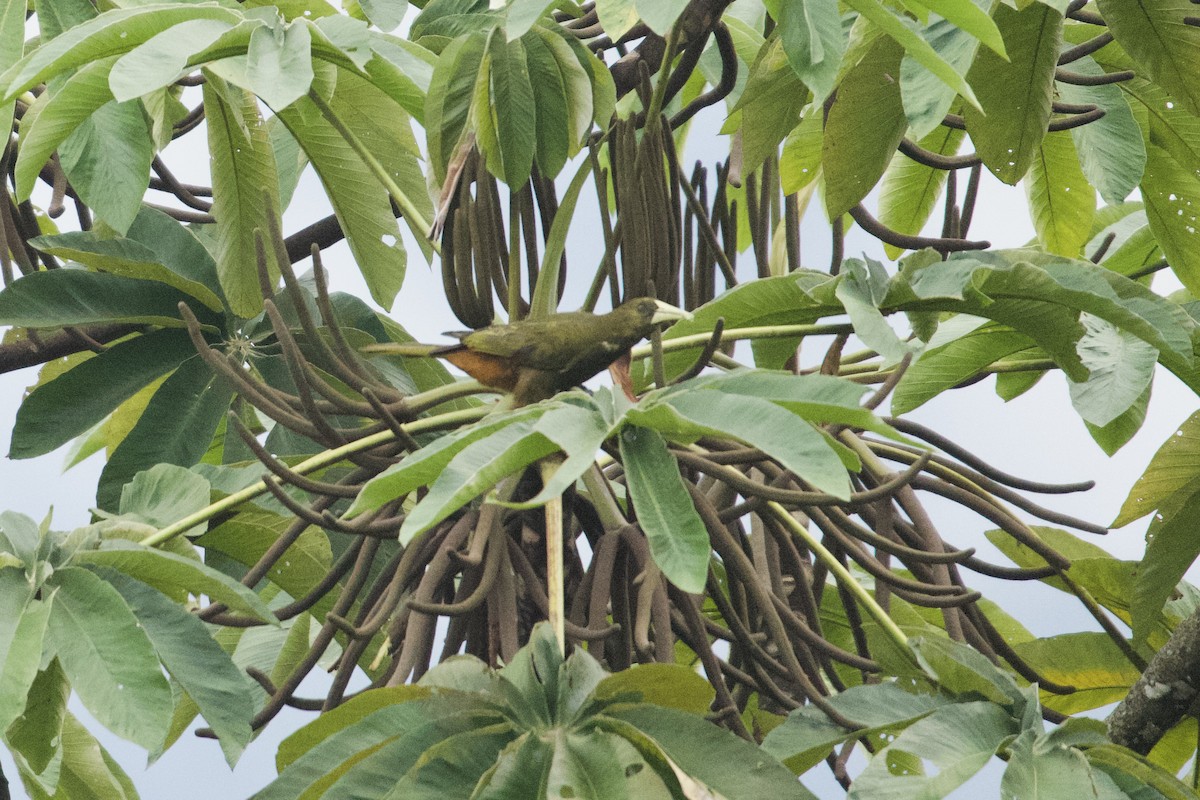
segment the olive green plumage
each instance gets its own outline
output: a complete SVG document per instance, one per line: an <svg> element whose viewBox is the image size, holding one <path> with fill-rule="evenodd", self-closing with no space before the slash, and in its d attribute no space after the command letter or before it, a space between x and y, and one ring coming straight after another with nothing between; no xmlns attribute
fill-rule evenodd
<svg viewBox="0 0 1200 800"><path fill-rule="evenodd" d="M459 339L458 344L426 350L418 354L443 358L487 386L511 393L515 407L531 404L578 385L607 367L661 323L686 318L687 313L652 298L643 297L629 300L613 311L602 315L579 312L553 314L545 318L491 326L474 331L447 333ZM380 345L365 349L414 355L419 353L410 346Z"/></svg>

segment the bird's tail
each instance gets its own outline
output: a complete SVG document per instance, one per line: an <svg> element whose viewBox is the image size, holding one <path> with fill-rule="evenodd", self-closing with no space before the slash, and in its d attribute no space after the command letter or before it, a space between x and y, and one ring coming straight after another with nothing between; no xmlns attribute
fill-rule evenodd
<svg viewBox="0 0 1200 800"><path fill-rule="evenodd" d="M412 342L404 343L382 343L367 345L359 348L362 353L396 355L407 357L429 357L437 355L437 351L444 349L445 345L435 345Z"/></svg>

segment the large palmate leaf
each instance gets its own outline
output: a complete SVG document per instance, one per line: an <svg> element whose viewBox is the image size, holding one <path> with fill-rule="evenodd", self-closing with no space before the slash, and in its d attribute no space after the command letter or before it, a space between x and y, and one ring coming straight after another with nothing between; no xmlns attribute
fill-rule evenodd
<svg viewBox="0 0 1200 800"><path fill-rule="evenodd" d="M780 143L799 124L801 112L808 98L808 92L789 62L781 36L771 36L760 49L752 65L744 88L722 132L739 131L744 170L756 170L766 158L775 154Z"/></svg>
<svg viewBox="0 0 1200 800"><path fill-rule="evenodd" d="M734 800L768 797L805 799L811 797L780 762L696 714L654 704L661 670L636 668L622 674L619 694L605 688L605 672L589 653L578 648L564 661L548 624L536 625L528 643L503 670L492 672L471 656L454 657L431 669L415 686L373 690L361 694L292 735L280 749L280 777L255 796L256 800L350 797L425 798L496 798L542 796L551 785L557 797L599 798L650 797L723 797ZM704 685L700 708L712 697ZM648 680L643 692L642 673Z"/></svg>
<svg viewBox="0 0 1200 800"><path fill-rule="evenodd" d="M884 749L875 755L854 782L848 797L856 800L876 797L909 795L930 798L945 797L986 765L1006 739L1016 732L1015 721L1000 707L988 701L944 705L908 727ZM907 757L928 761L934 767L929 774L911 773L907 770L891 771L889 765Z"/></svg>
<svg viewBox="0 0 1200 800"><path fill-rule="evenodd" d="M70 232L52 236L41 236L30 240L30 245L53 255L71 259L97 271L160 282L174 287L196 299L215 312L222 311L222 300L210 286L215 284L215 269L204 269L214 265L206 253L203 260L188 259L178 270L174 264L161 263L159 254L151 247L133 238L104 238L92 232ZM183 231L174 221L163 224L164 213L146 207L129 226L137 225L139 219L144 220L142 233L152 233L157 236L169 237L172 230ZM189 234L183 232L203 254L203 247ZM204 279L212 279L211 285Z"/></svg>

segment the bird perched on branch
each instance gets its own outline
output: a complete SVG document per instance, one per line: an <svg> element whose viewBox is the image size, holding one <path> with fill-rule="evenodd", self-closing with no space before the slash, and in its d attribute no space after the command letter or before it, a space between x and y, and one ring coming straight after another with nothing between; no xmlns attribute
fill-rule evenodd
<svg viewBox="0 0 1200 800"><path fill-rule="evenodd" d="M608 314L596 315L584 312L557 313L544 318L491 326L473 331L446 333L459 339L457 344L442 346L397 343L366 346L362 351L414 356L431 356L445 359L484 385L511 394L514 407L532 404L578 385L610 365L651 332L656 325L691 317L687 312L652 298L641 297L629 300Z"/></svg>

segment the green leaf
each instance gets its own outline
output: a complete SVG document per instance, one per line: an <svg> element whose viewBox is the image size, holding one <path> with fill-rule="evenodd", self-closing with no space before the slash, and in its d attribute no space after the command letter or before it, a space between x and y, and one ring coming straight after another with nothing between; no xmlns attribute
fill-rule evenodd
<svg viewBox="0 0 1200 800"><path fill-rule="evenodd" d="M506 35L509 41L519 38L532 28L534 24L546 14L550 7L556 5L555 0L512 0L505 9L505 25Z"/></svg>
<svg viewBox="0 0 1200 800"><path fill-rule="evenodd" d="M471 443L454 456L431 484L428 492L406 517L399 534L400 543L407 545L415 536L426 531L481 494L496 485L499 480L533 463L557 450L557 446L536 429L536 422L520 421L507 426L488 437Z"/></svg>
<svg viewBox="0 0 1200 800"><path fill-rule="evenodd" d="M305 21L299 20L290 24L258 27L252 33L248 47L246 68L251 90L277 112L287 107L307 93L313 81L310 28Z"/></svg>
<svg viewBox="0 0 1200 800"><path fill-rule="evenodd" d="M836 96L827 113L822 144L821 164L825 177L825 202L828 219L836 219L860 202L881 178L903 136L907 126L898 83L894 76L899 74L903 48L893 40L882 38L876 41L858 64L849 71L839 84Z"/></svg>
<svg viewBox="0 0 1200 800"><path fill-rule="evenodd" d="M640 702L676 709L701 716L708 713L715 694L711 685L691 668L679 664L643 663L603 677L591 692L594 698L601 702L632 694L639 697Z"/></svg>
<svg viewBox="0 0 1200 800"><path fill-rule="evenodd" d="M767 735L762 744L763 750L777 758L799 775L822 761L834 746L856 736L876 737L880 733L892 734L902 730L949 701L942 695L907 692L896 683L886 682L879 684L867 684L851 687L828 698L828 703L847 719L864 727L856 729L845 728L835 723L822 711L813 707L803 707L792 711L784 721Z"/></svg>
<svg viewBox="0 0 1200 800"><path fill-rule="evenodd" d="M542 737L527 732L509 743L498 755L496 762L479 783L475 796L476 800L499 800L507 798L544 796L549 785L548 779L552 761L560 748L555 748ZM590 798L594 794L584 794Z"/></svg>
<svg viewBox="0 0 1200 800"><path fill-rule="evenodd" d="M1170 800L1191 800L1195 795L1195 791L1184 784L1173 775L1157 765L1125 748L1110 744L1088 747L1083 753L1094 770L1104 772L1130 797L1142 797L1147 790L1153 791L1160 797Z"/></svg>
<svg viewBox="0 0 1200 800"><path fill-rule="evenodd" d="M570 46L557 34L539 28L523 39L536 112L536 161L542 174L551 177L559 174L567 159L579 151L581 143L591 129L594 110L591 81L588 72Z"/></svg>
<svg viewBox="0 0 1200 800"><path fill-rule="evenodd" d="M494 35L489 38L487 50L488 66L481 74L479 87L485 88L482 81L490 80L487 102L476 104L479 141L490 171L510 186L517 187L526 184L532 168L537 137L536 124L539 116L524 47L521 40L506 42L502 36ZM494 132L494 147L488 147L491 137L484 135L485 128Z"/></svg>
<svg viewBox="0 0 1200 800"><path fill-rule="evenodd" d="M252 736L250 721L256 710L256 701L245 676L213 638L205 624L195 615L142 582L112 569L102 568L97 573L119 592L138 619L163 665L197 706L218 737L230 766L234 765Z"/></svg>
<svg viewBox="0 0 1200 800"><path fill-rule="evenodd" d="M932 11L981 42L1002 57L1007 57L1003 37L996 24L985 10L989 7L987 3L977 3L970 0L917 0L917 4ZM935 49L942 50L935 45Z"/></svg>
<svg viewBox="0 0 1200 800"><path fill-rule="evenodd" d="M1016 732L1016 723L1003 709L989 702L967 702L943 706L907 728L887 747L875 754L851 786L848 800L885 797L943 798L984 767L1007 738ZM890 766L906 756L928 761L935 768L931 774L912 773L903 768L894 772Z"/></svg>
<svg viewBox="0 0 1200 800"><path fill-rule="evenodd" d="M1082 169L1089 183L1095 187L1109 205L1121 203L1141 181L1146 164L1146 147L1128 102L1115 85L1084 86L1058 82L1057 89L1064 102L1081 105L1093 104L1104 110L1105 115L1098 120L1071 129ZM1088 56L1071 63L1070 70L1090 76L1101 76L1105 72Z"/></svg>
<svg viewBox="0 0 1200 800"><path fill-rule="evenodd" d="M1117 0L1098 0L1097 6L1114 38L1150 77L1184 105L1193 114L1200 115L1200 30L1187 24L1186 19L1196 12L1189 0L1167 0L1155 3L1124 3Z"/></svg>
<svg viewBox="0 0 1200 800"><path fill-rule="evenodd" d="M30 240L29 244L41 251L76 261L94 270L129 277L160 282L174 287L198 300L214 312L222 311L222 299L204 282L194 279L208 276L182 274L169 266L160 262L158 254L150 247L131 238L103 238L96 233L79 231L49 236L39 236ZM145 208L138 216L139 220L149 214L166 215L154 209ZM163 226L156 224L150 227L163 232ZM215 270L212 276L215 281Z"/></svg>
<svg viewBox="0 0 1200 800"><path fill-rule="evenodd" d="M1008 748L1010 757L1002 778L1000 789L1002 797L1026 800L1057 800L1061 798L1097 798L1091 769L1081 750L1063 746L1050 737L1038 734L1033 730L1024 730Z"/></svg>
<svg viewBox="0 0 1200 800"><path fill-rule="evenodd" d="M788 135L784 141L779 164L781 183L785 193L793 194L811 183L819 175L823 142L822 114L809 114L801 119L799 123Z"/></svg>
<svg viewBox="0 0 1200 800"><path fill-rule="evenodd" d="M435 67L426 100L425 125L430 162L434 170L435 180L439 185L445 182L448 165L458 150L464 136L468 135L467 124L472 112L476 81L481 70L486 48L486 39L481 36L470 36L454 40L442 52Z"/></svg>
<svg viewBox="0 0 1200 800"><path fill-rule="evenodd" d="M901 66L900 83L905 111L913 137L922 138L936 132L958 96L957 91L924 66L911 54L906 54ZM978 51L979 39L948 19L936 19L923 29L922 35L934 50L959 74L966 75ZM960 5L982 15L995 33L995 39L1003 53L1003 45L994 24L971 0L954 0L944 3L939 0L935 5Z"/></svg>
<svg viewBox="0 0 1200 800"><path fill-rule="evenodd" d="M195 355L195 350L185 333L177 330L159 330L121 342L46 383L38 386L26 397L18 409L11 439L9 458L30 458L48 453L87 431L141 389Z"/></svg>
<svg viewBox="0 0 1200 800"><path fill-rule="evenodd" d="M279 219L278 183L273 156L266 127L262 125L253 95L228 87L223 92L216 85L224 80L210 73L204 87L204 99L213 181L213 213L217 226L215 257L221 286L233 312L242 317L253 317L263 308L256 267L255 230L267 231L267 213ZM268 272L273 282L278 279L278 271L268 246ZM234 98L240 105L230 105L226 98Z"/></svg>
<svg viewBox="0 0 1200 800"><path fill-rule="evenodd" d="M688 4L688 0L636 0L636 7L639 16L653 31L661 36L667 36L677 20Z"/></svg>
<svg viewBox="0 0 1200 800"><path fill-rule="evenodd" d="M901 233L917 235L923 231L941 195L949 171L926 166L896 152L884 174L879 195L879 219L886 226ZM965 133L955 129L940 126L917 143L922 147L942 155L952 156L957 153ZM889 258L897 258L904 250L892 245L884 245Z"/></svg>
<svg viewBox="0 0 1200 800"><path fill-rule="evenodd" d="M223 419L233 395L232 390L197 357L181 365L154 394L145 411L129 433L112 453L101 474L97 495L97 503L100 508L112 510L117 507L122 487L139 472L159 463L169 463L189 467L197 463L206 451L219 422Z"/></svg>
<svg viewBox="0 0 1200 800"><path fill-rule="evenodd" d="M1176 495L1172 501L1174 507L1161 513L1152 520L1146 535L1147 546L1139 567L1130 603L1134 642L1142 642L1157 622L1164 605L1185 573L1200 553L1200 540L1195 536L1194 521L1200 510L1200 491L1184 499Z"/></svg>
<svg viewBox="0 0 1200 800"><path fill-rule="evenodd" d="M1043 691L1043 705L1065 714L1076 714L1120 701L1140 675L1140 671L1132 664L1106 633L1086 631L1062 634L1015 644L1014 648L1018 655L1047 680L1074 687L1078 691L1065 695L1055 695Z"/></svg>
<svg viewBox="0 0 1200 800"><path fill-rule="evenodd" d="M780 40L788 61L797 76L813 94L814 102L821 104L833 91L846 47L846 39L837 5L819 0L771 0L766 4L780 31Z"/></svg>
<svg viewBox="0 0 1200 800"><path fill-rule="evenodd" d="M1169 263L1172 271L1193 294L1200 292L1200 250L1196 248L1197 230L1200 226L1200 179L1196 176L1197 165L1186 166L1178 161L1172 153L1152 143L1147 146L1146 167L1141 186L1150 228Z"/></svg>
<svg viewBox="0 0 1200 800"><path fill-rule="evenodd" d="M1011 676L978 651L966 645L937 635L931 636L923 635L910 639L909 645L927 674L936 677L938 684L942 690L961 696L980 695L994 703L1010 706L1021 706L1024 702L1024 696Z"/></svg>
<svg viewBox="0 0 1200 800"><path fill-rule="evenodd" d="M113 99L112 93L107 87L107 77L113 65L111 60L106 59L88 64L39 97L22 118L15 178L17 197L22 200L29 198L41 170L61 143L98 109Z"/></svg>
<svg viewBox="0 0 1200 800"><path fill-rule="evenodd" d="M236 612L273 623L275 619L268 606L251 590L223 573L196 560L170 552L117 539L107 541L102 549L78 552L72 562L84 566L96 566L116 571L152 587L169 596L177 598L181 592L199 597L206 596L229 607Z"/></svg>
<svg viewBox="0 0 1200 800"><path fill-rule="evenodd" d="M32 273L19 278L0 293L0 324L17 327L48 328L104 322L138 323L181 328L183 324L179 316L178 303L191 299L174 288L159 282L91 272L79 269L58 269ZM199 308L200 320L207 321L212 317Z"/></svg>
<svg viewBox="0 0 1200 800"><path fill-rule="evenodd" d="M859 404L868 390L865 386L838 377L812 374L798 375L789 373L745 369L706 377L705 381L691 383L696 388L713 389L735 395L752 396L779 404L815 424L835 423L866 429L894 439L897 435L894 429Z"/></svg>
<svg viewBox="0 0 1200 800"><path fill-rule="evenodd" d="M249 568L256 563L281 536L294 519L259 511L246 511L217 526L197 539L197 544L211 552L218 552ZM319 529L309 528L289 547L288 558L277 561L265 578L293 597L301 597L313 590L328 573L333 561L328 537ZM332 608L333 598L324 598L310 611L320 619Z"/></svg>
<svg viewBox="0 0 1200 800"><path fill-rule="evenodd" d="M1189 416L1160 447L1141 476L1136 481L1112 524L1114 528L1122 527L1154 511L1165 501L1178 492L1192 493L1192 487L1200 477L1200 411Z"/></svg>
<svg viewBox="0 0 1200 800"><path fill-rule="evenodd" d="M1036 155L1050 117L1055 69L1062 37L1062 14L1042 3L1032 3L1019 12L1004 5L997 6L994 18L1005 39L1008 61L990 51L980 51L967 77L978 97L982 111L967 107L964 114L968 131L983 162L1002 181L1013 186L1027 172Z"/></svg>
<svg viewBox="0 0 1200 800"><path fill-rule="evenodd" d="M671 456L662 437L656 431L630 426L622 432L619 439L622 462L625 468L628 490L641 527L647 538L652 557L667 579L683 591L694 594L704 591L711 549L707 530L696 512L675 461Z"/></svg>
<svg viewBox="0 0 1200 800"><path fill-rule="evenodd" d="M851 0L848 5L902 46L906 54L919 63L975 108L979 105L970 83L919 34L913 28L907 17L898 16L876 0Z"/></svg>
<svg viewBox="0 0 1200 800"><path fill-rule="evenodd" d="M29 690L24 713L14 721L6 731L5 744L25 759L25 765L39 776L44 774L52 780L57 777L55 773L61 761L61 739L65 720L68 716L66 708L71 689L58 659L51 659L44 670L39 672Z"/></svg>
<svg viewBox="0 0 1200 800"><path fill-rule="evenodd" d="M279 117L304 150L320 178L352 252L374 300L385 308L390 308L403 282L407 258L387 192L365 164L310 100L303 98L279 113ZM387 99L377 95L373 99L380 102L362 105L362 112L376 111L374 116L382 122L390 117L395 125L401 122L395 117L400 108ZM405 153L392 137L388 137L393 160ZM342 73L348 82L355 80L349 73ZM419 197L428 198L423 188ZM360 101L370 101L359 94Z"/></svg>
<svg viewBox="0 0 1200 800"><path fill-rule="evenodd" d="M363 12L370 22L384 32L391 32L401 24L408 8L408 0L358 0Z"/></svg>
<svg viewBox="0 0 1200 800"><path fill-rule="evenodd" d="M530 419L541 414L544 409L537 407L489 418L440 437L382 472L365 485L347 513L352 516L381 506L435 480L458 453L473 443L500 431L507 426Z"/></svg>
<svg viewBox="0 0 1200 800"><path fill-rule="evenodd" d="M718 796L733 800L758 800L762 798L792 798L799 800L812 797L788 769L757 746L695 715L673 709L642 704L625 709L605 711L605 715L631 724L648 736L683 773L702 782Z"/></svg>
<svg viewBox="0 0 1200 800"><path fill-rule="evenodd" d="M132 100L169 85L186 73L188 61L195 54L203 51L232 29L233 23L227 20L215 19L197 19L179 23L149 39L118 58L107 78L113 97L119 101Z"/></svg>
<svg viewBox="0 0 1200 800"><path fill-rule="evenodd" d="M906 414L945 391L959 385L1008 355L1027 349L1032 343L1028 336L1006 327L989 322L956 339L925 351L907 370L891 399L892 414Z"/></svg>
<svg viewBox="0 0 1200 800"><path fill-rule="evenodd" d="M897 333L889 326L878 308L887 293L888 276L881 263L873 260L847 259L842 268L842 276L835 289L835 297L842 303L857 335L865 345L879 353L885 366L895 365L911 352L909 347L901 341Z"/></svg>
<svg viewBox="0 0 1200 800"><path fill-rule="evenodd" d="M1145 421L1153 383L1149 383L1133 404L1106 425L1098 427L1084 419L1085 426L1093 439L1107 455L1111 456L1131 440L1141 428Z"/></svg>
<svg viewBox="0 0 1200 800"><path fill-rule="evenodd" d="M162 743L171 716L172 704L170 689L144 631L120 595L100 578L84 569L67 567L54 572L55 591L47 632L48 644L56 654L74 690L93 716L112 732L149 750L154 750Z"/></svg>
<svg viewBox="0 0 1200 800"><path fill-rule="evenodd" d="M1096 207L1095 190L1084 176L1072 137L1067 131L1047 132L1036 151L1026 183L1027 195L1039 241L1049 252L1072 258L1079 258L1083 244L1087 241Z"/></svg>
<svg viewBox="0 0 1200 800"><path fill-rule="evenodd" d="M616 41L640 21L638 11L635 7L635 0L598 0L596 7L600 22L605 32Z"/></svg>
<svg viewBox="0 0 1200 800"><path fill-rule="evenodd" d="M128 103L108 103L102 106L68 136L58 147L59 159L65 173L82 200L118 233L125 233L138 213L149 181L150 166L153 156L153 142L141 104L132 101Z"/></svg>
<svg viewBox="0 0 1200 800"><path fill-rule="evenodd" d="M843 498L848 497L851 489L846 469L826 437L788 411L769 401L750 396L701 391L682 392L667 399L670 406L684 418L716 434L734 438L754 447L759 447L816 489Z"/></svg>
<svg viewBox="0 0 1200 800"><path fill-rule="evenodd" d="M0 569L0 730L5 730L22 714L27 704L27 698L39 671L50 608L50 603L34 598L30 584L19 569Z"/></svg>
<svg viewBox="0 0 1200 800"><path fill-rule="evenodd" d="M73 27L31 52L0 76L0 91L4 92L5 100L11 99L55 74L62 74L88 63L126 52L179 23L199 19L213 19L235 24L240 20L239 12L211 4L148 4L132 8L111 10Z"/></svg>
<svg viewBox="0 0 1200 800"><path fill-rule="evenodd" d="M556 468L550 479L546 480L540 492L528 501L503 504L515 508L533 508L543 505L552 498L560 496L589 468L595 463L596 455L609 433L609 428L599 410L589 401L589 409L566 403L543 414L536 424L536 430L556 445L567 457Z"/></svg>
<svg viewBox="0 0 1200 800"><path fill-rule="evenodd" d="M7 70L22 57L26 32L27 4L23 6L20 0L6 0L0 13L0 69ZM15 102L7 102L0 106L0 129L12 131ZM39 23L41 17L43 12L39 11Z"/></svg>
<svg viewBox="0 0 1200 800"><path fill-rule="evenodd" d="M138 796L133 783L117 762L74 716L68 713L65 717L60 742L62 756L54 798L65 797L75 800L137 800ZM35 791L36 800L49 799L49 794L38 796Z"/></svg>
<svg viewBox="0 0 1200 800"><path fill-rule="evenodd" d="M1086 312L1079 317L1086 331L1077 344L1080 359L1090 372L1086 382L1068 382L1073 406L1087 422L1097 426L1107 425L1131 407L1150 385L1157 362L1157 350L1151 345Z"/></svg>
<svg viewBox="0 0 1200 800"><path fill-rule="evenodd" d="M211 488L209 480L189 470L172 464L159 464L136 475L132 481L123 487L119 507L120 515L125 518L134 518L156 527L165 527L179 519L205 508L209 504Z"/></svg>
<svg viewBox="0 0 1200 800"><path fill-rule="evenodd" d="M772 36L764 44L751 67L745 86L729 119L722 130L723 134L739 131L744 171L748 172L758 168L764 160L775 155L779 145L797 125L809 94L789 63L780 36Z"/></svg>

